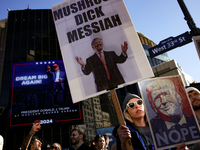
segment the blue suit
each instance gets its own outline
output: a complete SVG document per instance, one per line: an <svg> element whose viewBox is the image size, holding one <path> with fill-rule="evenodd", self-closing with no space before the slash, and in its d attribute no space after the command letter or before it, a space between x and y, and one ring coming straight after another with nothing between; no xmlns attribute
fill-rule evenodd
<svg viewBox="0 0 200 150"><path fill-rule="evenodd" d="M56 72L49 71L48 74L49 75L52 77L53 83L52 81L53 87L53 91L52 91L54 99L54 104L57 104L59 99L59 101L63 101L63 105L65 103L66 99L66 76L65 72L61 71L60 72L59 78L63 79L62 80L61 82L55 82L56 78Z"/></svg>
<svg viewBox="0 0 200 150"><path fill-rule="evenodd" d="M60 71L59 79L60 78L62 79L62 83L61 81L60 83L62 90L65 90L66 74L62 71ZM48 73L51 77L52 75L52 78L54 82L53 81L53 86L55 89L55 83L56 85L55 81L56 77L56 72L49 71Z"/></svg>

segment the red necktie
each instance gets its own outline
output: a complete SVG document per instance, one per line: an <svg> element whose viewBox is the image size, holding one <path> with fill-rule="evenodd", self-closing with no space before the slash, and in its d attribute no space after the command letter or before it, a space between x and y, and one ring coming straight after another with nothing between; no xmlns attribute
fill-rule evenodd
<svg viewBox="0 0 200 150"><path fill-rule="evenodd" d="M99 55L102 62L104 66L109 80L110 80L110 76L106 63L104 58L101 53L103 52L99 52Z"/></svg>

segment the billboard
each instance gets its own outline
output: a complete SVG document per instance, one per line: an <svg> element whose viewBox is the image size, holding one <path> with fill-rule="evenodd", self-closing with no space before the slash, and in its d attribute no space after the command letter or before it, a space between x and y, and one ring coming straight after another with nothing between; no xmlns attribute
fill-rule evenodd
<svg viewBox="0 0 200 150"><path fill-rule="evenodd" d="M94 96L104 93L108 90L134 83L146 78L153 76L153 73L145 53L132 22L123 0L109 0L95 1L73 0L65 0L51 7L62 55L64 62L70 89L72 96L73 102L77 102L85 99Z"/></svg>
<svg viewBox="0 0 200 150"><path fill-rule="evenodd" d="M180 76L174 76L170 77L155 78L146 80L139 82L139 86L141 90L142 96L145 102L146 109L149 125L151 130L152 136L156 149L161 150L174 147L183 143L187 145L199 142L200 136L199 126L195 117L194 118L194 113L183 84Z"/></svg>
<svg viewBox="0 0 200 150"><path fill-rule="evenodd" d="M71 122L82 121L81 112L81 107L80 103L73 104L67 81L66 75L64 67L62 60L53 60L49 61L40 61L26 62L14 63L12 64L11 87L11 101L10 116L9 114L10 120L10 127L27 125L31 124L36 120L40 120L40 124L51 124L55 123L66 122L70 123Z"/></svg>

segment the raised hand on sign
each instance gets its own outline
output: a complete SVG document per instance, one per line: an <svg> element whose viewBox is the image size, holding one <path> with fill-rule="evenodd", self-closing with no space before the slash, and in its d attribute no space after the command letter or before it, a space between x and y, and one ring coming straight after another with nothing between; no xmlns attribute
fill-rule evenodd
<svg viewBox="0 0 200 150"><path fill-rule="evenodd" d="M85 64L84 63L81 57L75 57L77 61L81 66L81 68L83 68Z"/></svg>
<svg viewBox="0 0 200 150"><path fill-rule="evenodd" d="M124 45L121 44L121 48L123 53L126 55L127 53L128 48L128 44L125 40L124 42Z"/></svg>

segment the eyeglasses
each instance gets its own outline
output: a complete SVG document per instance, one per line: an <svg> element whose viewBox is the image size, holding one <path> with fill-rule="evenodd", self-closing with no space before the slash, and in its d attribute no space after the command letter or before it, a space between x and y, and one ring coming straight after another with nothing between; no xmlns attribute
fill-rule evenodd
<svg viewBox="0 0 200 150"><path fill-rule="evenodd" d="M52 149L59 150L59 147L57 147L53 145L49 148Z"/></svg>
<svg viewBox="0 0 200 150"><path fill-rule="evenodd" d="M77 135L74 133L70 135L73 137Z"/></svg>
<svg viewBox="0 0 200 150"><path fill-rule="evenodd" d="M142 105L143 103L142 99L139 99L135 102L133 102L127 103L127 106L132 109L134 108L136 103L138 104L136 105Z"/></svg>

